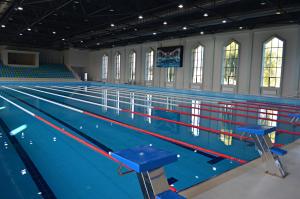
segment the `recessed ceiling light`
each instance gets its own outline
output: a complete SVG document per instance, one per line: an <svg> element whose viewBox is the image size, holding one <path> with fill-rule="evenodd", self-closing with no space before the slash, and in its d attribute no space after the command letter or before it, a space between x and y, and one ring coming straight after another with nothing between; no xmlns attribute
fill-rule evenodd
<svg viewBox="0 0 300 199"><path fill-rule="evenodd" d="M203 15L204 17L208 17L208 13L204 13Z"/></svg>
<svg viewBox="0 0 300 199"><path fill-rule="evenodd" d="M187 27L185 26L181 29L186 30L187 30Z"/></svg>
<svg viewBox="0 0 300 199"><path fill-rule="evenodd" d="M22 34L24 33L19 33L20 36L24 35Z"/></svg>
<svg viewBox="0 0 300 199"><path fill-rule="evenodd" d="M134 31L138 31L137 27L136 29L135 27Z"/></svg>
<svg viewBox="0 0 300 199"><path fill-rule="evenodd" d="M157 33L155 32L153 32L153 35L157 35Z"/></svg>
<svg viewBox="0 0 300 199"><path fill-rule="evenodd" d="M54 32L53 30L52 34L56 34L55 30Z"/></svg>
<svg viewBox="0 0 300 199"><path fill-rule="evenodd" d="M1 28L5 28L6 27L3 23L1 26Z"/></svg>
<svg viewBox="0 0 300 199"><path fill-rule="evenodd" d="M244 28L241 26L238 28L241 30Z"/></svg>
<svg viewBox="0 0 300 199"><path fill-rule="evenodd" d="M18 10L22 11L23 9L24 8L20 6L16 8L18 9L16 10Z"/></svg>
<svg viewBox="0 0 300 199"><path fill-rule="evenodd" d="M204 31L201 31L200 34L203 35L204 33Z"/></svg>
<svg viewBox="0 0 300 199"><path fill-rule="evenodd" d="M143 19L143 16L141 15L138 16L139 19Z"/></svg>
<svg viewBox="0 0 300 199"><path fill-rule="evenodd" d="M276 13L276 15L279 15L283 13L279 10L277 10Z"/></svg>
<svg viewBox="0 0 300 199"><path fill-rule="evenodd" d="M62 41L65 41L65 38L62 38Z"/></svg>
<svg viewBox="0 0 300 199"><path fill-rule="evenodd" d="M166 25L168 24L167 21L164 21L163 24Z"/></svg>
<svg viewBox="0 0 300 199"><path fill-rule="evenodd" d="M79 42L84 43L84 41L82 40Z"/></svg>
<svg viewBox="0 0 300 199"><path fill-rule="evenodd" d="M31 31L31 28L27 28L28 31Z"/></svg>
<svg viewBox="0 0 300 199"><path fill-rule="evenodd" d="M110 26L113 27L116 25L112 23Z"/></svg>
<svg viewBox="0 0 300 199"><path fill-rule="evenodd" d="M227 23L227 21L225 20L223 20L222 23Z"/></svg>
<svg viewBox="0 0 300 199"><path fill-rule="evenodd" d="M179 3L178 8L182 9L184 7L183 4L180 4Z"/></svg>

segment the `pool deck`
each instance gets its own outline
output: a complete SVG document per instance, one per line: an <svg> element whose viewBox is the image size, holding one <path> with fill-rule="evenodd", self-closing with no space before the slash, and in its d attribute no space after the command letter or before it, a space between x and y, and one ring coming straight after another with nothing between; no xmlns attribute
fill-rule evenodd
<svg viewBox="0 0 300 199"><path fill-rule="evenodd" d="M285 148L289 151L288 155L284 158L289 174L286 178L283 179L276 177L264 174L264 170L260 160L256 160L248 164L224 174L210 182L206 182L191 189L182 193L189 198L194 199L216 199L220 198L225 199L251 199L255 198L260 199L295 199L300 197L300 190L299 186L300 182L300 140L299 140Z"/></svg>

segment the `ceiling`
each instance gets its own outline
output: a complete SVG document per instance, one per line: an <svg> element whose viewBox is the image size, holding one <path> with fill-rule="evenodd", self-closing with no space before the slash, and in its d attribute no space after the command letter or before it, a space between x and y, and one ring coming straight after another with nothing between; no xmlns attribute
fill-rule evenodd
<svg viewBox="0 0 300 199"><path fill-rule="evenodd" d="M300 23L300 0L1 0L0 5L0 44L7 45L60 49L65 49L70 47L90 49L95 49L108 48L159 40L184 37L194 35L207 34L237 30L251 29L260 27L275 26Z"/></svg>

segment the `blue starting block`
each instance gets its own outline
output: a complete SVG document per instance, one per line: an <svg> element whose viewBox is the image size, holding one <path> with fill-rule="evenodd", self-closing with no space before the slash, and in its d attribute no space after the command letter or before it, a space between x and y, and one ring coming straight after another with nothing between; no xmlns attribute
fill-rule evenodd
<svg viewBox="0 0 300 199"><path fill-rule="evenodd" d="M276 127L272 127L257 125L251 125L247 126L241 126L237 128L238 131L251 134L255 135L259 135L263 136L265 135L273 132L276 131Z"/></svg>
<svg viewBox="0 0 300 199"><path fill-rule="evenodd" d="M157 195L156 198L157 199L185 199L185 198L172 191L168 190L170 191L167 191Z"/></svg>
<svg viewBox="0 0 300 199"><path fill-rule="evenodd" d="M279 156L283 156L287 154L287 151L284 150L279 148L273 147L273 145L269 136L269 134L275 131L276 131L276 127L272 127L256 125L251 125L247 126L241 126L236 129L240 132L247 133L253 138L257 148L262 158L262 159L266 164L266 173L267 173L278 176L284 178L287 174L287 173L284 168Z"/></svg>
<svg viewBox="0 0 300 199"><path fill-rule="evenodd" d="M300 113L291 113L287 115L290 117L291 117L291 122L297 122L300 118Z"/></svg>
<svg viewBox="0 0 300 199"><path fill-rule="evenodd" d="M165 178L164 166L177 161L177 154L158 149L151 146L139 146L134 148L124 150L117 152L111 154L111 156L120 161L121 165L132 170L128 172L120 173L121 169L119 166L119 171L120 175L129 173L134 171L137 174L140 185L145 199L185 199L177 193L173 192L169 190L169 186L166 176Z"/></svg>

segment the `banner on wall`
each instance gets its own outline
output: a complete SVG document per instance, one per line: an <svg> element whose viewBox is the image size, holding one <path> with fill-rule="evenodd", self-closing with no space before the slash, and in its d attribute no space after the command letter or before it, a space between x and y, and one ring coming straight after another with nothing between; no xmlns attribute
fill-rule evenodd
<svg viewBox="0 0 300 199"><path fill-rule="evenodd" d="M163 68L172 67L182 67L183 59L183 46L174 46L170 47L162 47L157 49L157 67L165 67Z"/></svg>

